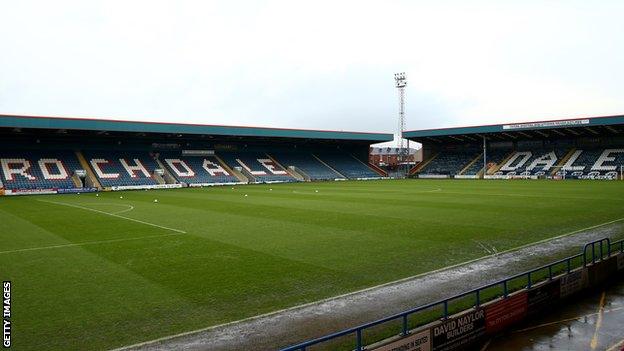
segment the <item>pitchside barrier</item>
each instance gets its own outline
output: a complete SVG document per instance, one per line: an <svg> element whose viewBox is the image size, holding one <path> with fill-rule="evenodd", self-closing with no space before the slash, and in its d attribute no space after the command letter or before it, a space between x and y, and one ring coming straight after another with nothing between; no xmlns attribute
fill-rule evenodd
<svg viewBox="0 0 624 351"><path fill-rule="evenodd" d="M285 348L281 351L304 351L316 346L322 347L339 340L344 342L345 338L353 338L347 349L359 351L365 350L388 351L440 351L463 349L524 319L548 308L558 301L587 288L595 286L603 282L611 275L617 272L624 273L624 240L613 242L606 238L586 244L580 253L532 270L438 301L421 306L371 322ZM364 338L364 332L379 331L379 326L387 325L401 323L401 333L392 337L380 337L375 344ZM440 311L437 316L429 316L434 311ZM450 308L457 309L457 313L451 314ZM410 324L421 325L410 329ZM472 300L470 304L466 305L466 299Z"/></svg>

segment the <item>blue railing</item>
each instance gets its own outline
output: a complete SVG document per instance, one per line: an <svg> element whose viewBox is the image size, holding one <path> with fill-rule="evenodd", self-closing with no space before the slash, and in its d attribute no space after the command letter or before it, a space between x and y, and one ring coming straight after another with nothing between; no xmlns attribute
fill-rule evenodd
<svg viewBox="0 0 624 351"><path fill-rule="evenodd" d="M527 281L526 289L531 288L536 274L548 272L546 278L538 278L537 282L552 280L554 276L553 268L565 265L564 273L568 274L577 267L573 266L574 260L579 260L579 267L585 267L590 263L595 263L611 256L614 247L620 253L624 253L624 239L612 243L609 238L604 238L586 244L583 248L583 252L551 263L507 278L448 298L423 305L377 320L311 340L281 349L281 351L304 351L309 347L349 335L355 335L355 351L363 351L363 332L370 328L393 321L401 320L401 335L409 335L409 317L417 313L441 306L443 311L441 317L444 320L449 318L449 303L474 294L475 300L473 307L479 307L482 302L482 291L497 287L502 288L502 293L489 298L507 297L510 292L509 282L525 277ZM603 247L606 247L606 256L604 251ZM590 259L587 254L591 254Z"/></svg>

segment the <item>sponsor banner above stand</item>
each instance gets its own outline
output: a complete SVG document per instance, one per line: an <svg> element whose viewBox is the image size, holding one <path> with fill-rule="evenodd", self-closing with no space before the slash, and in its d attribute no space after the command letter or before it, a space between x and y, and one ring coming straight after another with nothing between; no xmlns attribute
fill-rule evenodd
<svg viewBox="0 0 624 351"><path fill-rule="evenodd" d="M521 320L527 315L527 292L525 291L510 296L497 302L490 304L485 307L486 323L486 333L496 333Z"/></svg>
<svg viewBox="0 0 624 351"><path fill-rule="evenodd" d="M528 291L528 308L527 313L531 315L542 311L550 306L560 298L561 283L559 279L555 279L538 285Z"/></svg>
<svg viewBox="0 0 624 351"><path fill-rule="evenodd" d="M587 287L588 285L588 274L587 269L584 268L579 270L575 271L563 276L560 280L560 297L564 298L573 294Z"/></svg>
<svg viewBox="0 0 624 351"><path fill-rule="evenodd" d="M133 190L154 189L165 189L182 188L182 184L159 184L157 185L144 185L122 186L112 186L111 189L112 191Z"/></svg>
<svg viewBox="0 0 624 351"><path fill-rule="evenodd" d="M485 310L480 308L445 321L432 327L432 349L435 351L441 351L462 349L484 335L485 335Z"/></svg>
<svg viewBox="0 0 624 351"><path fill-rule="evenodd" d="M182 150L182 155L185 156L211 156L215 155L215 151L213 150Z"/></svg>
<svg viewBox="0 0 624 351"><path fill-rule="evenodd" d="M624 270L624 252L623 254L619 254L617 257L617 270Z"/></svg>
<svg viewBox="0 0 624 351"><path fill-rule="evenodd" d="M371 350L378 351L431 351L431 331L428 329L418 332L414 332L406 337L400 339L380 347Z"/></svg>
<svg viewBox="0 0 624 351"><path fill-rule="evenodd" d="M534 122L514 124L503 125L503 130L529 129L540 128L564 127L569 126L579 126L591 124L589 119L575 119L573 120L550 121L542 122Z"/></svg>

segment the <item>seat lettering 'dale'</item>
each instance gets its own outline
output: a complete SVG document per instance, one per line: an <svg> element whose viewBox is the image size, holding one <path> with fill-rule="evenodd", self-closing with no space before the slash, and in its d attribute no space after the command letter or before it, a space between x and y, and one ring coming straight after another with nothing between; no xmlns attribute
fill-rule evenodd
<svg viewBox="0 0 624 351"><path fill-rule="evenodd" d="M273 174L276 175L288 175L286 174L288 173L283 170L279 169L279 166L277 166L276 162L270 159L257 159L258 162Z"/></svg>
<svg viewBox="0 0 624 351"><path fill-rule="evenodd" d="M168 159L170 158L164 160L170 168L178 177L191 178L195 176L195 172L191 168L186 162L180 159Z"/></svg>
<svg viewBox="0 0 624 351"><path fill-rule="evenodd" d="M222 167L218 164L207 159L203 159L203 168L212 176L216 176L220 174L222 175L229 176L230 174Z"/></svg>
<svg viewBox="0 0 624 351"><path fill-rule="evenodd" d="M252 170L246 163L241 160L237 158L236 161L241 167L251 174L255 176L267 175L265 174L268 174L264 171L260 170L261 171Z"/></svg>

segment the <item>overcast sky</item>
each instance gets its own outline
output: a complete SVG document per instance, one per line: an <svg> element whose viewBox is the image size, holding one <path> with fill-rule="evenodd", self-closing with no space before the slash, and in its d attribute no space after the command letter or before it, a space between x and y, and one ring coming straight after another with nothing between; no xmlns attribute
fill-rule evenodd
<svg viewBox="0 0 624 351"><path fill-rule="evenodd" d="M407 72L407 128L414 129L603 115L624 113L624 1L294 1L65 1L0 0L0 113L95 117L136 120L391 132L395 132L398 100L392 74L402 71Z"/></svg>

